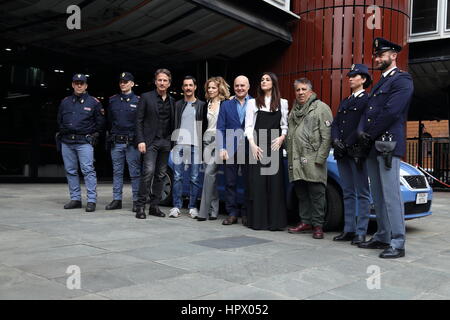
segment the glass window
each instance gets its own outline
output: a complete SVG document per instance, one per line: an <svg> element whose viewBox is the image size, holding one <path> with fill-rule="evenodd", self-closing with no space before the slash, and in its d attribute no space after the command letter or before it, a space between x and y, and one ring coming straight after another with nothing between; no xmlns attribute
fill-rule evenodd
<svg viewBox="0 0 450 320"><path fill-rule="evenodd" d="M429 0L425 1L421 0L413 0L412 19L412 34L422 33L429 32L437 31L437 16L438 0Z"/></svg>

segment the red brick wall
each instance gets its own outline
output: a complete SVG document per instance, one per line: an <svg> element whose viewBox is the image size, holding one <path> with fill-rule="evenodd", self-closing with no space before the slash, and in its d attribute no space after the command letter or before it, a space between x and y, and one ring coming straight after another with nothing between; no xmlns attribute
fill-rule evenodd
<svg viewBox="0 0 450 320"><path fill-rule="evenodd" d="M434 138L438 138L449 137L449 133L448 120L443 120L439 121L421 121L424 126L424 132L428 133ZM419 121L407 121L407 138L418 138L419 132Z"/></svg>

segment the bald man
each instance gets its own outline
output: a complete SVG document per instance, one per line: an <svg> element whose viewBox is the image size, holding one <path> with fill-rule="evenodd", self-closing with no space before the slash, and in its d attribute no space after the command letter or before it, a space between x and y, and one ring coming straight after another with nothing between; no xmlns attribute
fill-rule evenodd
<svg viewBox="0 0 450 320"><path fill-rule="evenodd" d="M241 167L244 184L244 189L246 189L248 150L248 142L244 135L245 123L245 118L247 103L251 98L248 94L250 86L248 78L241 75L234 80L234 88L235 96L231 99L222 103L220 109L217 124L217 135L216 139L220 159L225 161L224 167L226 186L226 210L229 217L222 222L223 225L231 225L238 222L238 217L242 216L242 223L246 226L246 210L245 199L238 204L237 187L238 172Z"/></svg>

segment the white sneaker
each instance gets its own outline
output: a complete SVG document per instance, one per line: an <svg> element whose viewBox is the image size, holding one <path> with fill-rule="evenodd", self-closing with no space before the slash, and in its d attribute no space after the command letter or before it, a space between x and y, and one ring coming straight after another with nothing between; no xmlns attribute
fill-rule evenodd
<svg viewBox="0 0 450 320"><path fill-rule="evenodd" d="M180 209L175 207L171 209L169 215L170 218L176 218L180 216L181 214L180 210L178 210Z"/></svg>
<svg viewBox="0 0 450 320"><path fill-rule="evenodd" d="M190 217L194 219L197 218L199 212L198 212L197 208L193 208L189 210L189 213Z"/></svg>

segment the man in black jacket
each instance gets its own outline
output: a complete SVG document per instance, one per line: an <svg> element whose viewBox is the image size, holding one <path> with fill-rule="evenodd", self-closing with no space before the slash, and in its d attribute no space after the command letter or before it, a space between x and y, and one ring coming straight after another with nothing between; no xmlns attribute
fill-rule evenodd
<svg viewBox="0 0 450 320"><path fill-rule="evenodd" d="M195 78L191 76L186 76L183 81L182 87L184 98L176 102L175 111L175 130L173 139L176 143L173 153L174 169L173 206L168 217L174 218L179 217L181 213L182 203L183 180L185 168L185 162L189 167L190 188L189 193L190 197L189 204L189 214L191 218L197 218L198 212L196 205L197 200L201 193L202 187L199 172L202 162L202 137L207 125L207 107L205 102L196 98L195 93L197 87L197 83Z"/></svg>
<svg viewBox="0 0 450 320"><path fill-rule="evenodd" d="M158 69L155 73L155 80L156 90L142 94L138 106L136 121L136 143L139 150L143 155L143 171L140 182L138 196L136 218L141 219L146 219L145 208L146 199L150 192L150 202L149 215L163 217L166 215L159 209L158 204L161 200L162 186L162 182L167 170L168 159L171 148L171 135L173 130L175 101L168 93L167 91L171 83L171 72L166 69Z"/></svg>

